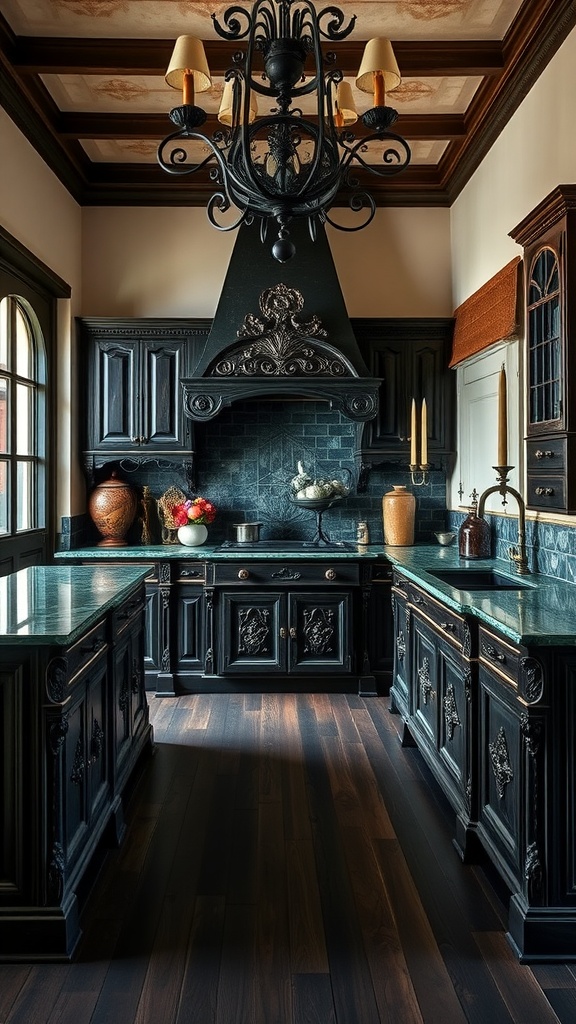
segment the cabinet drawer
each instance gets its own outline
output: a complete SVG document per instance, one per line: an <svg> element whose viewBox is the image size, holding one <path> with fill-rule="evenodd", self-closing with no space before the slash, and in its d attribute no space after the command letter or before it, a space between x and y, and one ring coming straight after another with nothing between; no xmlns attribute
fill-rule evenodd
<svg viewBox="0 0 576 1024"><path fill-rule="evenodd" d="M202 562L184 562L179 565L177 578L179 582L187 582L204 584L206 581L206 565Z"/></svg>
<svg viewBox="0 0 576 1024"><path fill-rule="evenodd" d="M103 619L76 643L67 650L66 657L68 664L68 680L70 684L84 669L88 665L108 648L106 637L106 623Z"/></svg>
<svg viewBox="0 0 576 1024"><path fill-rule="evenodd" d="M408 602L419 612L430 620L439 634L453 643L469 658L471 651L471 633L465 618L452 611L412 583L408 583L407 590Z"/></svg>
<svg viewBox="0 0 576 1024"><path fill-rule="evenodd" d="M479 660L494 669L495 669L516 688L518 684L518 675L521 652L499 636L481 627L479 631Z"/></svg>
<svg viewBox="0 0 576 1024"><path fill-rule="evenodd" d="M388 564L383 564L374 566L371 574L372 582L379 583L389 583L392 581L393 575L392 567Z"/></svg>
<svg viewBox="0 0 576 1024"><path fill-rule="evenodd" d="M536 507L544 509L562 509L566 508L565 476L527 473L527 507Z"/></svg>
<svg viewBox="0 0 576 1024"><path fill-rule="evenodd" d="M555 438L543 440L528 440L526 444L527 464L527 470L541 474L557 474L566 467L566 438Z"/></svg>
<svg viewBox="0 0 576 1024"><path fill-rule="evenodd" d="M112 612L112 633L114 640L118 637L128 628L132 625L135 617L144 612L146 601L144 588L143 588Z"/></svg>
<svg viewBox="0 0 576 1024"><path fill-rule="evenodd" d="M256 562L249 561L214 565L214 581L215 585L224 584L252 585L273 584L274 586L311 585L353 585L359 583L359 565L351 563L330 562L314 563L294 563L278 561L270 562Z"/></svg>

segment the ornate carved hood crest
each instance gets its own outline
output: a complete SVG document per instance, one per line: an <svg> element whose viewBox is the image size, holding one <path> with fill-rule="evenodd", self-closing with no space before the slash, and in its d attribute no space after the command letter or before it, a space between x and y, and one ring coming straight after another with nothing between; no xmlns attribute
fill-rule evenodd
<svg viewBox="0 0 576 1024"><path fill-rule="evenodd" d="M314 256L313 274L309 274L306 260L300 260L300 275L314 285L313 300L305 300L303 292L293 283L276 282L265 287L257 296L260 317L250 305L255 299L253 283L261 267L256 258L264 250L266 262L264 276L278 273L277 263L274 268L265 247L258 239L249 259L247 252L241 253L239 263L235 263L235 248L210 336L194 377L182 380L185 411L194 420L210 420L234 400L257 397L306 397L324 400L353 420L365 421L377 414L379 380L368 376L347 316L327 241L324 236L324 245L308 241L305 252ZM326 311L326 316L304 315L304 304ZM230 322L235 315L234 341L223 344L221 339L231 335ZM237 316L238 303L242 294L247 297L242 318ZM285 267L281 269L282 276L289 276ZM237 244L247 239L240 235ZM299 241L297 254L303 250ZM334 334L339 344L332 343Z"/></svg>

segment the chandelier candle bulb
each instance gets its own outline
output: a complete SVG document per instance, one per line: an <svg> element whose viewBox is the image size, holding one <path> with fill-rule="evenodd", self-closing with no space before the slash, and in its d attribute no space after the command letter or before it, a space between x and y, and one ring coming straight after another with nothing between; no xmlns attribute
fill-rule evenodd
<svg viewBox="0 0 576 1024"><path fill-rule="evenodd" d="M497 465L503 467L508 465L507 432L507 388L506 375L504 366L503 364L499 375L498 398L498 446Z"/></svg>
<svg viewBox="0 0 576 1024"><path fill-rule="evenodd" d="M428 438L427 415L427 410L426 399L423 399L421 413L421 465L424 466L428 464Z"/></svg>
<svg viewBox="0 0 576 1024"><path fill-rule="evenodd" d="M417 428L416 407L415 398L412 399L411 414L411 440L410 463L413 466L417 465Z"/></svg>

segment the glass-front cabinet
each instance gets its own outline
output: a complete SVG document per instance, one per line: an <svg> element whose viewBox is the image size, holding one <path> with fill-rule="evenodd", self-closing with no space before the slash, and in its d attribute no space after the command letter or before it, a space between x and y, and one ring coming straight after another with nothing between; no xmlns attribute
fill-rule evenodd
<svg viewBox="0 0 576 1024"><path fill-rule="evenodd" d="M576 186L561 185L547 196L510 234L524 248L526 324L526 390L527 396L526 431L527 507L536 509L576 513L576 335L575 307L576 301Z"/></svg>

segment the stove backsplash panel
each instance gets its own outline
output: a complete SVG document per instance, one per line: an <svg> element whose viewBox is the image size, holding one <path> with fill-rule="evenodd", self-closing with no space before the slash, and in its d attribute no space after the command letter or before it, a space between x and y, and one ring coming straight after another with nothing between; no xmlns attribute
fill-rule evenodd
<svg viewBox="0 0 576 1024"><path fill-rule="evenodd" d="M368 522L372 543L383 543L382 495L395 484L405 484L412 490L408 467L374 469L369 472L366 491L357 495L356 490L360 461L356 454L359 449L361 427L328 406L326 402L304 401L258 401L236 402L209 423L196 426L195 492L214 501L219 514L209 529L210 540L217 543L233 537L233 523L262 522L261 538L268 539L312 540L316 529L315 512L294 506L289 500L291 479L296 473L299 460L312 477L351 478L351 494L337 506L323 513L322 528L333 541L355 541L357 523L361 520ZM447 528L445 472L431 471L428 485L414 488L417 500L416 523L416 541L433 540L433 532ZM126 460L121 467L122 475L140 490L146 484L157 499L171 484L190 494L185 470L176 463L172 465L150 463L137 469ZM60 549L70 549L97 542L99 536L88 517L76 517L63 523ZM140 543L140 525L136 522L128 538L130 543Z"/></svg>

